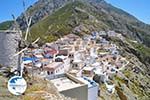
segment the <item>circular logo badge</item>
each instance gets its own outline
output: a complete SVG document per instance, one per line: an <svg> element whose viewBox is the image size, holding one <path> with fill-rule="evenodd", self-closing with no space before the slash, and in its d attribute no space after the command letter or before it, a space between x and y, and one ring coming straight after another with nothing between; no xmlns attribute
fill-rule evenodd
<svg viewBox="0 0 150 100"><path fill-rule="evenodd" d="M27 84L24 78L20 76L13 76L13 77L9 79L8 84L8 89L12 94L16 95L20 95L24 93L27 87Z"/></svg>

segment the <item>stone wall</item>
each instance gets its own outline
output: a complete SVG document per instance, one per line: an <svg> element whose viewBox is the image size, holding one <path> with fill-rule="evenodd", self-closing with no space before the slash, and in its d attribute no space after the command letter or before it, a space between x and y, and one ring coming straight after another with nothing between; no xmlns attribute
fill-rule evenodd
<svg viewBox="0 0 150 100"><path fill-rule="evenodd" d="M21 34L20 36L21 32L19 31L14 31L10 30L12 31L0 31L0 64L7 67L10 67L12 71L13 71L18 68L18 56L14 57L13 55L17 52L18 46L18 44L21 39Z"/></svg>

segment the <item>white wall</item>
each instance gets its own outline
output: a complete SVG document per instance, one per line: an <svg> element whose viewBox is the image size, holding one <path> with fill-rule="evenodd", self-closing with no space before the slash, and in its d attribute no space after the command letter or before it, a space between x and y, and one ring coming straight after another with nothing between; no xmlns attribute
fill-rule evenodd
<svg viewBox="0 0 150 100"><path fill-rule="evenodd" d="M92 87L88 89L88 100L97 100L98 98L98 88L100 87L96 86L94 87Z"/></svg>

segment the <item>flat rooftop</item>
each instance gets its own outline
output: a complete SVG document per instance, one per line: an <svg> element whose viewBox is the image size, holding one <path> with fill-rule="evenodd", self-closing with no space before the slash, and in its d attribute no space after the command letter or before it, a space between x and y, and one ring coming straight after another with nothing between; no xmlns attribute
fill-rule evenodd
<svg viewBox="0 0 150 100"><path fill-rule="evenodd" d="M86 85L85 83L79 80L75 77L69 74L59 74L61 75L56 75L53 77L47 77L47 79L49 79L55 86L58 90L59 92L71 89L79 87Z"/></svg>
<svg viewBox="0 0 150 100"><path fill-rule="evenodd" d="M51 63L46 66L44 66L44 69L47 70L54 70L59 67L64 63L61 62L53 62Z"/></svg>
<svg viewBox="0 0 150 100"><path fill-rule="evenodd" d="M81 86L81 84L79 83L77 83L73 81L66 77L60 77L62 78L58 78L50 81L56 86L56 89L57 87L58 91L62 91L74 88Z"/></svg>

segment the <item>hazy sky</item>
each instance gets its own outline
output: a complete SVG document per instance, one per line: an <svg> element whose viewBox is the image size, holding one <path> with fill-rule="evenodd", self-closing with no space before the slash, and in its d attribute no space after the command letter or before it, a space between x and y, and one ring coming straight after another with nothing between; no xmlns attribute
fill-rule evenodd
<svg viewBox="0 0 150 100"><path fill-rule="evenodd" d="M150 24L150 0L105 0L114 6L122 9L125 11L126 11L140 20L146 23Z"/></svg>
<svg viewBox="0 0 150 100"><path fill-rule="evenodd" d="M140 20L146 23L150 24L150 0L105 0L108 2L113 5L126 11L138 18ZM23 10L22 4L22 0L1 0L0 3L0 22L7 20L11 20L12 19L11 14L14 14L15 16L19 16ZM39 0L25 0L26 2L26 6L28 6L32 4L37 1Z"/></svg>
<svg viewBox="0 0 150 100"><path fill-rule="evenodd" d="M11 14L12 15L13 14L17 17L18 16L24 11L23 6L22 0L0 0L0 22L7 20L11 20L12 18ZM35 2L39 0L24 0L26 4L26 8L27 7L31 5Z"/></svg>

